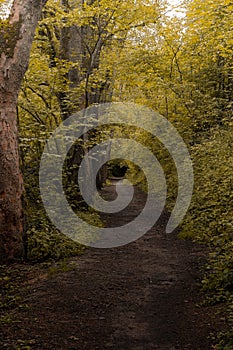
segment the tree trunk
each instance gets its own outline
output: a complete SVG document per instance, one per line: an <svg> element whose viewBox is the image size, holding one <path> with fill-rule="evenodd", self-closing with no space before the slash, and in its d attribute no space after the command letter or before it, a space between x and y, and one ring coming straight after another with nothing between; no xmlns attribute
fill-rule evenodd
<svg viewBox="0 0 233 350"><path fill-rule="evenodd" d="M58 97L61 110L61 114L63 121L74 113L95 104L99 103L110 102L111 94L107 92L111 91L111 80L109 76L109 72L106 72L106 79L96 87L92 86L91 79L94 71L98 71L100 63L100 59L101 51L104 47L104 43L101 37L97 36L97 28L93 28L88 24L81 27L74 25L68 27L62 28L60 42L60 57L61 59L79 64L79 68L71 69L65 77L69 82L69 90L60 93ZM94 133L88 133L83 136L84 145L74 145L69 153L69 159L67 162L67 168L70 174L67 180L68 184L78 184L78 177L79 167L83 158L89 151L86 145L87 141L95 138ZM106 180L107 174L107 167L103 166L99 172L97 178L97 188L100 189ZM86 84L82 94L78 96L72 92L83 82ZM72 2L65 0L60 1L68 13L72 7ZM93 176L93 160L89 159L88 165L89 169L87 176ZM82 197L74 191L72 191L74 197L80 201ZM74 7L83 6L83 2L73 4ZM87 4L92 4L96 0L89 0Z"/></svg>
<svg viewBox="0 0 233 350"><path fill-rule="evenodd" d="M17 100L22 80L28 66L31 45L33 40L34 32L42 10L47 0L15 0L12 6L11 13L8 19L0 22L0 47L1 51L0 62L0 262L12 261L22 256L23 250L23 218L22 203L21 199L23 190L23 182L19 164L18 135L18 131L16 111Z"/></svg>

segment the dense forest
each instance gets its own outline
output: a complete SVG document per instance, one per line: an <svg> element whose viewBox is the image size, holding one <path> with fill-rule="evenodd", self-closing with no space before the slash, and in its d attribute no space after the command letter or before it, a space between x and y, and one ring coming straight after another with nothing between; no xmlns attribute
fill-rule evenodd
<svg viewBox="0 0 233 350"><path fill-rule="evenodd" d="M0 68L0 101L1 105L0 128L0 249L2 265L1 270L5 272L7 262L20 258L30 264L62 259L83 253L84 247L61 234L52 224L47 216L40 196L39 179L40 160L47 140L56 128L74 113L96 104L109 102L132 103L150 108L164 117L178 130L190 153L194 170L194 189L190 207L179 228L179 239L190 239L208 248L208 259L202 280L202 287L206 294L206 303L223 305L226 322L231 330L233 323L233 160L232 154L233 132L233 5L231 1L197 0L184 0L175 14L171 2L156 0L134 1L102 0L98 1L50 0L31 7L30 1L14 1L10 16L6 15L6 1L1 1L0 38L1 55ZM78 167L82 158L92 146L112 135L112 128L98 128L74 145L67 158L64 183L66 195L74 211L93 224L99 226L103 225L98 212L86 206L76 185ZM130 126L125 127L117 125L114 132L120 136L137 140L156 154L166 175L168 191L166 206L169 212L174 207L177 195L177 172L171 157L163 146L148 133ZM126 178L146 192L146 180L142 170L129 161L122 159L116 164L127 167ZM218 349L233 349L233 332L228 330L218 338ZM111 162L100 170L98 182L99 189L104 186L115 164ZM13 133L10 141L6 129ZM4 277L0 277L0 283L4 284ZM8 128L4 126L8 117Z"/></svg>

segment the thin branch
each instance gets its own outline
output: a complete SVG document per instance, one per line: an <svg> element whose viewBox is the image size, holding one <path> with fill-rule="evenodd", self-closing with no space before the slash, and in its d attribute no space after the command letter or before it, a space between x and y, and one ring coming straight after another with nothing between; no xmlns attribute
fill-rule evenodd
<svg viewBox="0 0 233 350"><path fill-rule="evenodd" d="M22 105L19 105L19 107L28 113L39 123L45 126L46 126L46 125L38 115L35 111L35 114L27 108Z"/></svg>

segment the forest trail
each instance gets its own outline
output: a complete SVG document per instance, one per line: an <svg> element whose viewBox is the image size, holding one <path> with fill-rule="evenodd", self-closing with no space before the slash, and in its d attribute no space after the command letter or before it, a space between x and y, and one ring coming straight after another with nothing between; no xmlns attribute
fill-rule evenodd
<svg viewBox="0 0 233 350"><path fill-rule="evenodd" d="M202 266L206 253L203 248L190 242L178 240L176 233L166 235L163 230L168 216L163 215L154 228L140 239L126 246L112 249L99 249L89 248L82 256L69 260L72 267L69 271L57 273L51 276L39 270L28 272L24 283L20 290L22 300L28 306L11 310L10 315L17 322L0 326L0 349L73 350L105 350L172 350L176 349L185 350L208 350L213 349L209 337L212 331L216 331L219 325L215 319L215 307L211 306L206 307L198 305L202 300L203 296L199 290L200 267ZM124 214L117 214L111 217L104 216L109 225L122 225L133 218L143 206L145 201L145 196L140 190L136 189L134 198L128 209ZM114 186L105 187L103 194L109 198L114 196Z"/></svg>

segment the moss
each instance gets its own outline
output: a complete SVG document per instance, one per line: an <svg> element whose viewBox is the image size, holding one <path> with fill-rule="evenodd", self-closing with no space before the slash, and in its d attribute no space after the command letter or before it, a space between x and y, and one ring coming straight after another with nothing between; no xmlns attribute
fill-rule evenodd
<svg viewBox="0 0 233 350"><path fill-rule="evenodd" d="M12 58L14 54L14 50L17 42L20 38L20 30L22 22L22 20L20 17L19 21L15 22L11 24L9 20L10 19L4 20L0 19L0 44L1 52L5 53L6 57L11 58Z"/></svg>

